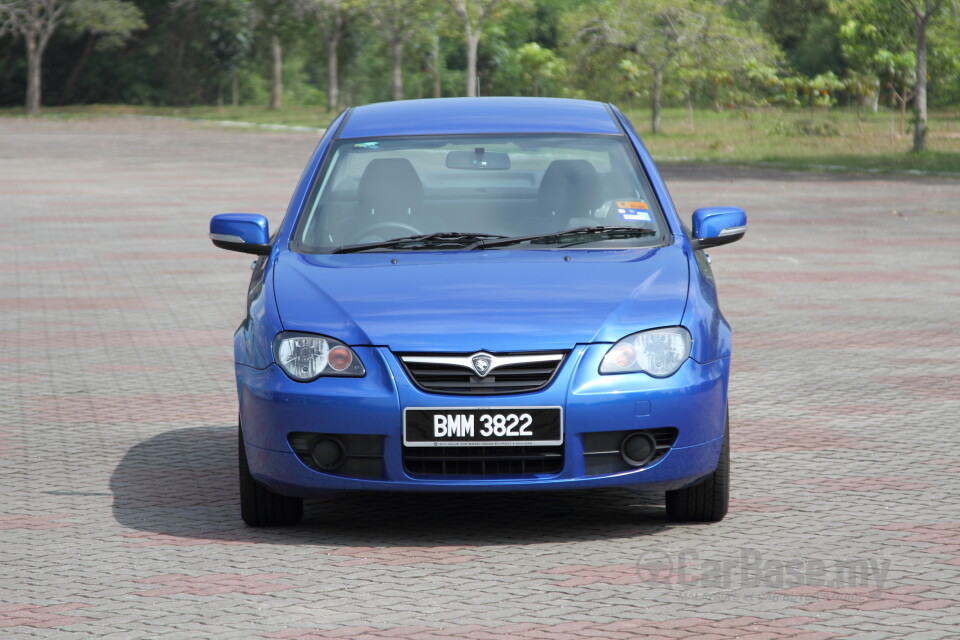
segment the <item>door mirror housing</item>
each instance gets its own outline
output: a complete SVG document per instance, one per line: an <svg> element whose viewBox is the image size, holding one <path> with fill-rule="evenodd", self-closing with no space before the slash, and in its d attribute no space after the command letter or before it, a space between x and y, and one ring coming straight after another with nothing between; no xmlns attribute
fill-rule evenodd
<svg viewBox="0 0 960 640"><path fill-rule="evenodd" d="M741 209L736 207L710 207L696 210L693 214L693 237L691 241L692 248L696 250L732 243L744 237L747 229L747 220L745 212Z"/></svg>
<svg viewBox="0 0 960 640"><path fill-rule="evenodd" d="M268 221L264 216L257 214L235 213L217 214L210 220L209 236L215 246L225 249L244 253L260 255L268 255L272 249L269 239L269 230Z"/></svg>

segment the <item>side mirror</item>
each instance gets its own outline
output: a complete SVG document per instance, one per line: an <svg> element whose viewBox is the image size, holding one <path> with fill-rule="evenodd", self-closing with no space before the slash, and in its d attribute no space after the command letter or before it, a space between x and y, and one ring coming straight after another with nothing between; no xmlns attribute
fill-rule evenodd
<svg viewBox="0 0 960 640"><path fill-rule="evenodd" d="M268 221L264 216L256 214L230 213L216 215L211 219L209 229L209 236L215 246L229 250L258 255L267 255L271 253L272 247L269 241Z"/></svg>
<svg viewBox="0 0 960 640"><path fill-rule="evenodd" d="M693 214L693 237L691 241L692 248L696 250L732 243L740 239L745 235L747 228L747 220L745 212L741 208L731 207L710 207L696 210Z"/></svg>

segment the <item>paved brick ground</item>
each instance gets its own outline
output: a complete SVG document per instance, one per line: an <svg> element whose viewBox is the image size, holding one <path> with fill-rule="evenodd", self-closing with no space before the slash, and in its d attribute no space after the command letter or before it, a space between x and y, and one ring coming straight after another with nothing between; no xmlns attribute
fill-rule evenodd
<svg viewBox="0 0 960 640"><path fill-rule="evenodd" d="M731 514L711 527L667 524L659 500L616 493L521 496L348 496L309 504L305 525L291 530L248 530L238 521L230 335L241 317L249 258L214 249L204 237L210 213L260 210L277 220L317 136L224 130L147 119L59 122L0 119L0 636L7 638L604 638L960 638L960 365L960 180L815 175L752 170L667 167L666 173L681 211L709 204L742 204L752 216L747 241L713 251L725 309L736 330L731 412L735 471Z"/></svg>

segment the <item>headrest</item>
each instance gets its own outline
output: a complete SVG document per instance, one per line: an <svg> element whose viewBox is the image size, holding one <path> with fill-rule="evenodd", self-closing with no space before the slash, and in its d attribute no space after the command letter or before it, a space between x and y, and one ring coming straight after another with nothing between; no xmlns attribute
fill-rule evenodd
<svg viewBox="0 0 960 640"><path fill-rule="evenodd" d="M424 196L422 184L416 171L410 161L404 158L373 159L367 166L358 184L358 198L361 209L368 212L372 210L377 214L403 213L422 204Z"/></svg>
<svg viewBox="0 0 960 640"><path fill-rule="evenodd" d="M548 165L541 181L538 193L538 207L542 215L559 215L564 217L587 216L589 212L599 207L600 187L599 177L593 165L588 161L582 160L555 160Z"/></svg>

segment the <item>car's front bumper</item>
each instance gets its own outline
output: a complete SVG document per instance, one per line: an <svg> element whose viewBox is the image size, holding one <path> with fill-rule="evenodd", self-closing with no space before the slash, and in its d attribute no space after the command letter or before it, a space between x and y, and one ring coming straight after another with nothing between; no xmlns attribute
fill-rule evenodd
<svg viewBox="0 0 960 640"><path fill-rule="evenodd" d="M645 491L665 491L689 485L713 471L717 463L725 423L728 359L702 364L689 359L671 378L657 379L643 374L597 375L599 363L610 344L579 345L573 349L548 387L535 393L491 396L454 396L425 393L412 384L398 359L387 348L361 347L355 349L368 370L364 378L322 378L310 383L293 382L274 364L263 370L236 365L241 418L249 466L255 478L278 493L307 497L338 490L471 491L523 490L605 487L628 487ZM562 466L557 472L503 475L443 477L415 475L405 467L402 437L403 407L511 407L562 406L564 434ZM309 467L291 446L290 433L377 436L381 454L374 473L354 477L341 470L328 473ZM676 437L668 451L649 465L638 469L598 470L585 446L599 432L630 432L665 428L676 428Z"/></svg>

